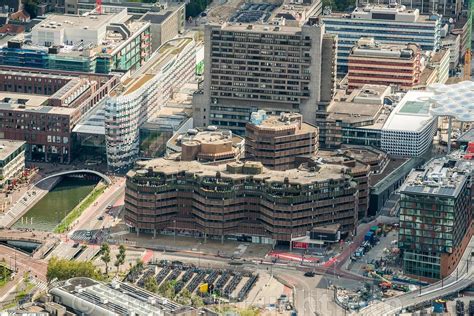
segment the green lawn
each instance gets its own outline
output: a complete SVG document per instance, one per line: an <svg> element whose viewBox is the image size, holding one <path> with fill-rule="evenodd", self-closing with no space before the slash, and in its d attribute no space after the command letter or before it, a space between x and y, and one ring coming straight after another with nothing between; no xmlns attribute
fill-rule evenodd
<svg viewBox="0 0 474 316"><path fill-rule="evenodd" d="M5 311L6 310L13 308L18 305L18 303L30 293L35 287L35 285L28 280L28 274L26 274L22 282L19 283L16 287L17 294L16 295L14 299L7 304L2 306L1 310Z"/></svg>
<svg viewBox="0 0 474 316"><path fill-rule="evenodd" d="M11 272L6 266L2 265L0 265L0 287L4 286L9 281L11 276Z"/></svg>

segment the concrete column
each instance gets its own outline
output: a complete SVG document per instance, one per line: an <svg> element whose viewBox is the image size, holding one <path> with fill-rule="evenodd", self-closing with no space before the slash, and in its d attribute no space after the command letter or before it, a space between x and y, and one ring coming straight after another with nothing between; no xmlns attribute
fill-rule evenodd
<svg viewBox="0 0 474 316"><path fill-rule="evenodd" d="M290 252L292 252L292 234L290 234Z"/></svg>
<svg viewBox="0 0 474 316"><path fill-rule="evenodd" d="M153 238L157 238L156 237L157 230L155 228L153 231Z"/></svg>
<svg viewBox="0 0 474 316"><path fill-rule="evenodd" d="M138 238L139 235L139 228L136 228L136 234Z"/></svg>
<svg viewBox="0 0 474 316"><path fill-rule="evenodd" d="M207 241L207 233L204 233L204 243L208 242Z"/></svg>
<svg viewBox="0 0 474 316"><path fill-rule="evenodd" d="M453 117L449 116L448 125L448 133L447 138L448 136L447 145L447 153L449 154L451 151L451 145L452 127L452 118Z"/></svg>

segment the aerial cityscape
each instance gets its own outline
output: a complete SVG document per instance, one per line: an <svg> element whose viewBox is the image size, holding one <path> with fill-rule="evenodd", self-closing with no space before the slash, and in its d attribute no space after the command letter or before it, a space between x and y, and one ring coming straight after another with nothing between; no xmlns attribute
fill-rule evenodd
<svg viewBox="0 0 474 316"><path fill-rule="evenodd" d="M188 316L211 316L474 315L474 76L472 60L474 0L0 0L0 315L109 316L119 315Z"/></svg>

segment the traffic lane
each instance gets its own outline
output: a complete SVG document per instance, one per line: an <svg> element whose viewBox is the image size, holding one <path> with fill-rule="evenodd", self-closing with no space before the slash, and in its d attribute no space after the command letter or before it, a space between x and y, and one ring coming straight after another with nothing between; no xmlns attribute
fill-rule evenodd
<svg viewBox="0 0 474 316"><path fill-rule="evenodd" d="M359 313L367 316L386 315L391 315L403 308L412 306L444 296L457 291L470 285L473 281L471 275L465 275L455 284L446 283L442 289L440 284L438 290L427 294L420 295L418 291L414 291L398 297L387 300L387 301L375 304L363 310Z"/></svg>
<svg viewBox="0 0 474 316"><path fill-rule="evenodd" d="M84 225L88 224L106 210L107 206L117 200L120 194L124 194L125 188L125 179L120 178L117 182L108 186L105 190L96 200L83 214L79 220L78 226L82 229Z"/></svg>
<svg viewBox="0 0 474 316"><path fill-rule="evenodd" d="M31 271L34 275L42 281L46 282L47 263L41 260L33 259L28 255L22 252L13 249L6 246L0 245L0 260L5 259L5 262L9 265L11 264L14 269L15 265L19 272L23 273L27 271Z"/></svg>
<svg viewBox="0 0 474 316"><path fill-rule="evenodd" d="M94 203L86 212L85 216L80 218L78 224L74 230L84 230L93 229L97 227L102 227L102 221L96 219L100 216L105 216L104 214L108 205L114 204L115 201L119 199L122 194L124 194L125 188L125 181L118 186L115 184L108 188L109 191L104 192L98 199L97 204Z"/></svg>
<svg viewBox="0 0 474 316"><path fill-rule="evenodd" d="M318 283L324 279L322 276L309 277L305 277L302 272L295 270L282 269L276 268L274 273L279 277L294 286L295 302L295 307L299 314L306 315L337 316L344 315L344 310L334 302L334 292L326 288L317 288Z"/></svg>
<svg viewBox="0 0 474 316"><path fill-rule="evenodd" d="M119 191L120 193L117 198L112 198L107 205L106 208L110 205L112 205L112 209L110 210L114 215L110 214L107 211L103 213L98 215L95 219L95 221L92 226L92 229L96 229L107 228L112 227L115 223L119 213L123 207L124 203L124 198L125 194L124 189L123 191ZM99 218L101 215L103 219L99 220Z"/></svg>
<svg viewBox="0 0 474 316"><path fill-rule="evenodd" d="M473 269L468 270L469 261L472 255L472 250L474 246L474 237L472 237L463 254L459 264L458 265L459 270L465 272L458 276L456 269L447 277L442 281L436 282L422 289L420 296L418 291L414 291L388 300L387 301L378 303L363 309L360 313L366 315L377 315L382 310L395 311L398 309L394 306L402 307L400 306L411 306L451 293L456 292L458 289L463 288L473 282ZM461 264L465 262L464 266Z"/></svg>
<svg viewBox="0 0 474 316"><path fill-rule="evenodd" d="M372 281L373 279L362 276L352 272L339 269L334 265L331 267L312 267L304 266L297 268L299 270L304 272L311 271L312 271L320 275L331 275L335 277L341 277L355 281L361 282L368 281Z"/></svg>

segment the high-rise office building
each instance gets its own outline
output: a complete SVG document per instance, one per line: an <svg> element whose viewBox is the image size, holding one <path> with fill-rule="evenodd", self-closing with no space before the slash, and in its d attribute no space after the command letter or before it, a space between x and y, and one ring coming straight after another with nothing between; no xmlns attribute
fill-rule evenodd
<svg viewBox="0 0 474 316"><path fill-rule="evenodd" d="M421 74L421 51L418 45L412 44L400 45L380 44L375 42L373 38L361 38L353 48L350 53L349 57L348 78L348 86L349 90L358 89L362 88L365 84L373 84L391 86L395 87L399 90L406 91L411 89L419 83Z"/></svg>
<svg viewBox="0 0 474 316"><path fill-rule="evenodd" d="M51 14L32 28L29 41L24 40L21 36L10 41L0 47L0 65L47 69L65 70L83 72L105 73L135 71L143 65L149 58L151 54L150 33L150 23L146 21L135 21L125 9L113 14L64 15Z"/></svg>
<svg viewBox="0 0 474 316"><path fill-rule="evenodd" d="M207 25L205 31L205 72L202 92L195 95L193 102L195 126L213 125L229 129L238 134L243 134L251 113L261 109L277 113L286 112L301 112L305 122L314 123L317 111L331 100L335 86L335 58L338 41L334 35L326 35L324 25L314 24L305 24L300 26L253 24L235 24L227 23L223 25Z"/></svg>
<svg viewBox="0 0 474 316"><path fill-rule="evenodd" d="M417 9L423 14L429 14L436 13L440 14L444 17L458 17L462 10L463 0L399 0L395 1L400 4L405 6L410 9ZM395 2L394 0L372 0L367 2L382 4L390 4Z"/></svg>
<svg viewBox="0 0 474 316"><path fill-rule="evenodd" d="M420 14L419 10L408 10L405 6L397 5L368 5L364 7L357 7L352 13L348 14L336 13L320 17L325 26L326 33L338 35L337 67L338 71L338 75L345 75L348 70L348 58L351 50L361 37L372 37L376 41L385 44L396 44L405 45L408 43L418 44L423 51L432 51L437 50L440 46L441 40L440 36L441 22L441 16L436 14L430 15L424 15Z"/></svg>
<svg viewBox="0 0 474 316"><path fill-rule="evenodd" d="M470 161L448 157L435 159L429 162L422 168L416 169L411 172L401 189L399 246L403 253L403 266L406 274L413 275L428 280L440 279L450 274L456 267L473 234L472 223L471 180L473 169L473 165Z"/></svg>
<svg viewBox="0 0 474 316"><path fill-rule="evenodd" d="M26 68L16 68L0 67L0 132L1 138L25 141L25 155L27 160L61 163L70 163L78 149L73 130L88 111L93 110L119 82L119 77L112 75L77 73L66 71Z"/></svg>
<svg viewBox="0 0 474 316"><path fill-rule="evenodd" d="M146 64L132 76L123 82L122 88L113 92L107 100L105 108L105 133L107 160L108 168L115 172L123 172L128 170L138 157L139 153L140 134L139 130L147 120L156 117L158 110L169 102L173 92L178 90L187 82L193 80L196 61L196 43L192 37L179 38L163 47L158 54L154 54Z"/></svg>

